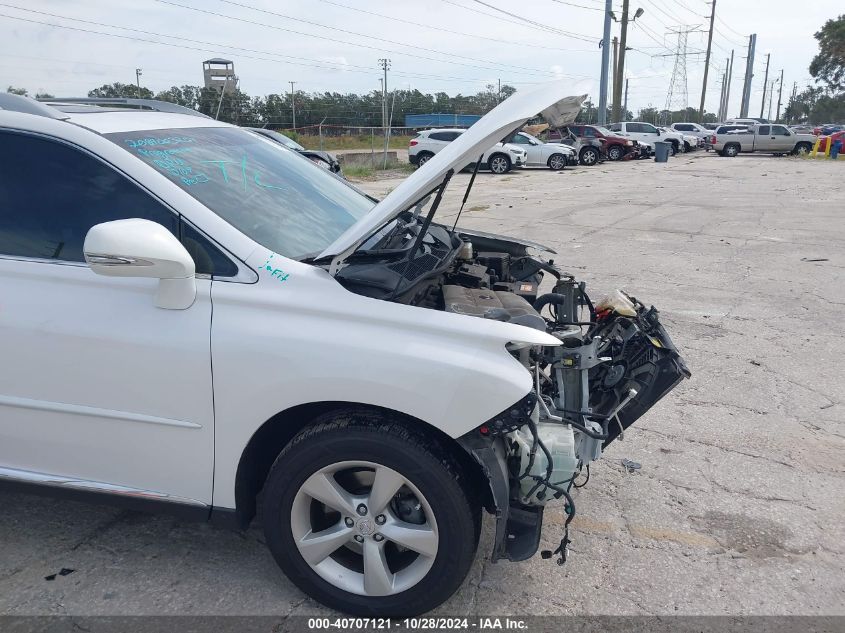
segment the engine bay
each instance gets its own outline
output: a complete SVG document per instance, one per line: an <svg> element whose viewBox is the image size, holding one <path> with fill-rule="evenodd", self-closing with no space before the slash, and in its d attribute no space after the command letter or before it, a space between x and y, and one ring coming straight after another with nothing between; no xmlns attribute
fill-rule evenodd
<svg viewBox="0 0 845 633"><path fill-rule="evenodd" d="M520 401L480 428L478 432L504 455L509 487L509 516L521 517L522 525L541 524L543 507L551 501L563 499L567 518L564 538L555 552L561 565L566 559L569 525L576 512L570 489L584 485L589 478L589 465L601 457L601 452L690 373L661 322L658 311L618 289L594 304L586 291L586 284L529 250L538 245L476 232L456 231L420 218L418 214L405 214L369 241L368 247L350 257L336 278L349 290L367 296L452 313L507 322L545 331L561 341L560 347L526 347L510 350L531 375L535 388ZM510 521L494 556L519 560L536 551L537 545L517 548L519 521ZM540 285L549 274L554 279L550 292L539 294Z"/></svg>

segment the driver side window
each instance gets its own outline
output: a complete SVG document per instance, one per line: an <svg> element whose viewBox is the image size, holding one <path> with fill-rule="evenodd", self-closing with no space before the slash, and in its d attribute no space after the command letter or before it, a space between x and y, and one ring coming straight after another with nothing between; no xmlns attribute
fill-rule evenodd
<svg viewBox="0 0 845 633"><path fill-rule="evenodd" d="M83 246L88 230L96 224L120 219L141 218L161 224L182 242L195 260L197 273L221 276L237 275L237 266L203 235L185 223L180 224L180 217L116 170L87 153L63 142L23 133L0 132L0 143L7 158L0 173L0 256L22 257L69 262L84 262Z"/></svg>
<svg viewBox="0 0 845 633"><path fill-rule="evenodd" d="M84 263L83 242L89 229L98 223L127 218L142 218L161 224L178 237L178 217L115 170L86 153L62 142L21 133L1 132L0 139L6 158L0 178L0 255L4 255Z"/></svg>

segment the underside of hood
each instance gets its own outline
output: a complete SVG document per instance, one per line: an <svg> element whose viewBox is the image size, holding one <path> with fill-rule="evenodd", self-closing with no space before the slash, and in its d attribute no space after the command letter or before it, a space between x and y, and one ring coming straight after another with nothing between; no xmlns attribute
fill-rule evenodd
<svg viewBox="0 0 845 633"><path fill-rule="evenodd" d="M433 190L442 182L450 170L458 171L477 160L481 155L540 112L553 108L556 120L574 121L591 86L584 82L577 84L568 81L544 84L527 91L516 93L489 112L459 137L444 148L380 201L371 211L343 233L319 255L316 259L333 258L333 269L360 246L369 236Z"/></svg>

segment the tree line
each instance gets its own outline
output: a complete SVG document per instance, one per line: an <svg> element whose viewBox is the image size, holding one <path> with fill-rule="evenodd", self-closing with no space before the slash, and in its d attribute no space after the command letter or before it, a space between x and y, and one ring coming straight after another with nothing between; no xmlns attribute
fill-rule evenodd
<svg viewBox="0 0 845 633"><path fill-rule="evenodd" d="M788 122L811 122L815 123L838 122L845 122L845 13L834 19L828 20L814 36L819 46L819 51L813 59L809 67L809 72L819 85L809 87L790 98L785 113Z"/></svg>

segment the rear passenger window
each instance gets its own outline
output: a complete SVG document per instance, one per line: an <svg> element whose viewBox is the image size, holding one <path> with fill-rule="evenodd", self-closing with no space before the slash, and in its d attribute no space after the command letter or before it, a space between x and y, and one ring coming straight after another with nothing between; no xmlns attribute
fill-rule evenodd
<svg viewBox="0 0 845 633"><path fill-rule="evenodd" d="M434 132L429 135L429 139L450 142L456 139L460 134L460 132L447 131L445 132Z"/></svg>
<svg viewBox="0 0 845 633"><path fill-rule="evenodd" d="M158 222L178 237L178 219L176 215L115 170L82 151L57 141L18 133L0 132L0 147L4 148L0 162L0 255L18 256L76 262L84 262L83 243L89 229L98 223L127 218L140 218Z"/></svg>

